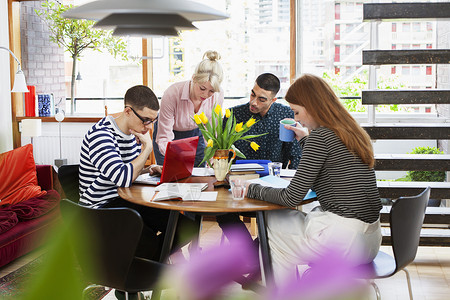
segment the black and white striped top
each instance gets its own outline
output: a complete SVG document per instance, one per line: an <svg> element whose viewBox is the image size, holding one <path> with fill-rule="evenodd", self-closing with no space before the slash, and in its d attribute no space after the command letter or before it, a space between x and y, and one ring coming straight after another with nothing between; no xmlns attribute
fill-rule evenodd
<svg viewBox="0 0 450 300"><path fill-rule="evenodd" d="M247 196L290 207L298 206L310 188L315 190L319 202L323 210L332 212L340 216L358 219L367 223L371 223L377 220L382 207L377 187L375 174L374 170L370 168L357 157L352 154L333 131L323 126L311 131L310 135L300 140L303 145L303 150L301 159L296 172L288 187L284 189L265 187L255 184L250 184Z"/></svg>
<svg viewBox="0 0 450 300"><path fill-rule="evenodd" d="M141 146L137 144L135 136L131 134L124 134L118 127L114 120L111 116L106 116L92 127L87 133L84 138L81 149L79 175L80 173L80 204L97 208L102 206L112 199L118 197L117 188L130 186L132 182L133 167L131 163L139 154L141 150Z"/></svg>

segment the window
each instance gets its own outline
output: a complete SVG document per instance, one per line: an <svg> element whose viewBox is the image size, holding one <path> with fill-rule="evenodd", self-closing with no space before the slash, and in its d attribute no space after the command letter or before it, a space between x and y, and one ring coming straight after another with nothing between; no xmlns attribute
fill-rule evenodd
<svg viewBox="0 0 450 300"><path fill-rule="evenodd" d="M392 48L391 46L392 50L393 50L397 49L397 45L396 44L392 44Z"/></svg>
<svg viewBox="0 0 450 300"><path fill-rule="evenodd" d="M396 66L392 66L391 69L391 74L396 74Z"/></svg>
<svg viewBox="0 0 450 300"><path fill-rule="evenodd" d="M418 66L413 66L412 68L412 72L411 74L415 76L421 75L420 74L420 67Z"/></svg>
<svg viewBox="0 0 450 300"><path fill-rule="evenodd" d="M410 75L410 67L408 66L402 66L402 75Z"/></svg>
<svg viewBox="0 0 450 300"><path fill-rule="evenodd" d="M397 30L397 24L396 23L392 23L392 30L391 28L392 32L396 32Z"/></svg>
<svg viewBox="0 0 450 300"><path fill-rule="evenodd" d="M193 22L199 30L189 31L183 31L177 39L171 38L165 38L166 56L160 59L153 60L154 88L156 95L162 96L164 92L172 83L184 80L189 80L192 76L196 66L202 59L203 54L208 50L216 50L221 56L220 62L224 72L224 79L221 86L224 90L226 97L247 97L256 77L260 74L266 72L272 72L280 78L289 78L290 54L290 33L289 0L254 0L245 2L224 0L195 0L229 14L230 18L226 20L201 22ZM289 79L282 83L278 96L283 96L289 86Z"/></svg>
<svg viewBox="0 0 450 300"><path fill-rule="evenodd" d="M419 22L413 22L412 24L413 32L420 32L421 30L421 23Z"/></svg>
<svg viewBox="0 0 450 300"><path fill-rule="evenodd" d="M410 32L411 30L411 24L409 23L402 23L402 31L405 32Z"/></svg>
<svg viewBox="0 0 450 300"><path fill-rule="evenodd" d="M432 75L432 66L426 66L426 75Z"/></svg>
<svg viewBox="0 0 450 300"><path fill-rule="evenodd" d="M340 19L340 11L341 5L340 3L336 3L335 6L335 19L338 20Z"/></svg>
<svg viewBox="0 0 450 300"><path fill-rule="evenodd" d="M335 47L335 62L339 62L340 60L340 47L341 46L337 45Z"/></svg>

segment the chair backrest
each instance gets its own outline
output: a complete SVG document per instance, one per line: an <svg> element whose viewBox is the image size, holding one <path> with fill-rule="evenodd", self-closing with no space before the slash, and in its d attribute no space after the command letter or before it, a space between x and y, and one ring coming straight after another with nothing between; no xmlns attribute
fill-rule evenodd
<svg viewBox="0 0 450 300"><path fill-rule="evenodd" d="M114 208L94 209L79 205L64 198L61 202L61 211L64 225L69 232L68 237L75 255L80 265L82 271L87 280L90 282L122 290L126 289L125 288L129 270L135 256L136 248L140 238L143 226L143 222L141 216L134 210L127 208Z"/></svg>
<svg viewBox="0 0 450 300"><path fill-rule="evenodd" d="M69 199L75 202L79 202L79 164L73 165L63 165L59 167L58 172L58 178L67 199Z"/></svg>
<svg viewBox="0 0 450 300"><path fill-rule="evenodd" d="M391 209L390 215L391 238L394 255L396 262L396 272L402 269L414 260L419 246L420 234L424 219L426 209L430 194L430 187L427 187L422 193L416 196L406 197L401 197L396 200Z"/></svg>

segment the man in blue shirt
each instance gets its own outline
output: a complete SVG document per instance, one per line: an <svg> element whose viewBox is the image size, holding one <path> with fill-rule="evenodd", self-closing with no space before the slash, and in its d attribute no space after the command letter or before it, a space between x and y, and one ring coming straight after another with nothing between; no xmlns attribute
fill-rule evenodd
<svg viewBox="0 0 450 300"><path fill-rule="evenodd" d="M250 99L248 103L236 106L232 108L237 123L244 122L244 123L252 117L258 121L245 135L268 134L252 139L261 147L255 152L250 146L249 142L245 140L240 140L235 142L235 146L245 155L247 159L262 160L269 160L275 162L282 162L284 168L296 169L301 157L301 149L299 143L295 140L291 142L284 142L279 139L279 129L280 121L286 118L294 118L293 112L290 107L276 102L277 98L276 96L280 88L280 80L274 75L270 73L265 73L258 76L251 92Z"/></svg>

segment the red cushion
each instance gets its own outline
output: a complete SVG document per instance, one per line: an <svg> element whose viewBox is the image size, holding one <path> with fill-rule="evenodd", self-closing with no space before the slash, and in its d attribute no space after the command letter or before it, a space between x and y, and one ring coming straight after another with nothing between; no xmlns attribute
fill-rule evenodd
<svg viewBox="0 0 450 300"><path fill-rule="evenodd" d="M12 211L7 209L3 209L5 210L0 210L0 234L5 232L7 231L13 227L18 223L18 218L15 212Z"/></svg>
<svg viewBox="0 0 450 300"><path fill-rule="evenodd" d="M59 194L55 190L47 191L47 195L40 197L34 197L11 206L7 208L16 213L19 220L27 220L36 218L48 212L58 205L60 198Z"/></svg>
<svg viewBox="0 0 450 300"><path fill-rule="evenodd" d="M0 154L0 205L14 204L35 197L39 197L45 195L46 191L41 191L41 187L37 183L36 167L33 156L33 148L31 144L29 144L22 147Z"/></svg>

